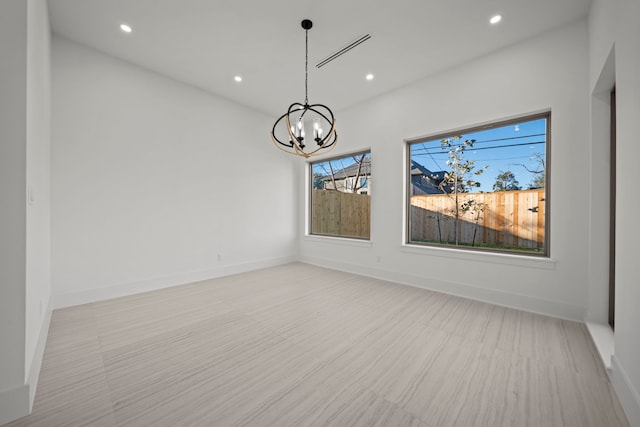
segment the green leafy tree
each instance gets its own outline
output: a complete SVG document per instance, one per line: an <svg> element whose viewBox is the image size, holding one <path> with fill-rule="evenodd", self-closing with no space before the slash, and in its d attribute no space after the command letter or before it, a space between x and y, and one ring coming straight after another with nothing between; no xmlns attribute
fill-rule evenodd
<svg viewBox="0 0 640 427"><path fill-rule="evenodd" d="M521 188L518 181L513 173L509 170L505 171L500 171L493 186L493 191L511 191L520 190Z"/></svg>
<svg viewBox="0 0 640 427"><path fill-rule="evenodd" d="M454 236L455 244L458 245L459 239L460 215L472 211L480 213L481 205L471 198L461 204L459 194L471 192L471 189L480 187L480 183L474 180L473 177L481 175L487 168L487 166L480 168L476 170L475 161L463 158L466 150L473 147L476 141L474 139L462 141L462 135L456 135L449 138L441 140L441 148L448 151L448 159L446 163L450 170L446 171L443 180L440 184L440 189L445 193L453 195L455 205L454 210L455 225L454 230Z"/></svg>

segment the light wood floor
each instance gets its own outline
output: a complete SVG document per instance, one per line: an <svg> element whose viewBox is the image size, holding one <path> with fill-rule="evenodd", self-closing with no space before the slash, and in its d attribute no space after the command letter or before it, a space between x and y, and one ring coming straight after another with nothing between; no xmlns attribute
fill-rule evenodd
<svg viewBox="0 0 640 427"><path fill-rule="evenodd" d="M159 291L54 311L33 413L10 426L398 426L595 426L629 426L584 326L579 324L303 264L288 265Z"/></svg>

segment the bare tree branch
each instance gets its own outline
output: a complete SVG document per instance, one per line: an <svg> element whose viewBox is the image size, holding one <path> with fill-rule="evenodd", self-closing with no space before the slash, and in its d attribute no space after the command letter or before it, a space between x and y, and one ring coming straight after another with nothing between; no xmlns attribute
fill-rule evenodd
<svg viewBox="0 0 640 427"><path fill-rule="evenodd" d="M364 160L366 154L362 154L359 160L357 160L354 156L354 159L358 165L357 172L355 178L354 184L352 190L353 193L356 193L356 191L363 187L358 187L359 180Z"/></svg>
<svg viewBox="0 0 640 427"><path fill-rule="evenodd" d="M336 186L335 175L332 166L331 161L329 161L330 174L332 183L333 185L333 190L334 190L338 191L337 184Z"/></svg>

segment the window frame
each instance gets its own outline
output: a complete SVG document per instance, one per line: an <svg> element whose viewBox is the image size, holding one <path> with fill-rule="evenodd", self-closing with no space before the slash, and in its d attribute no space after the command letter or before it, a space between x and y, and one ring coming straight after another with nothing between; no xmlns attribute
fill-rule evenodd
<svg viewBox="0 0 640 427"><path fill-rule="evenodd" d="M373 242L371 234L372 228L371 224L372 218L371 199L369 199L369 237L346 236L334 234L323 234L313 233L313 168L314 164L323 163L346 158L353 157L364 154L368 154L370 161L370 172L373 172L372 151L370 147L348 152L337 155L309 160L307 162L308 179L306 185L306 191L308 195L306 218L306 236L315 239L322 239L347 242L350 241L356 244L364 244L368 246ZM348 180L350 178L345 178L345 189ZM367 192L365 195L371 198L371 194Z"/></svg>
<svg viewBox="0 0 640 427"><path fill-rule="evenodd" d="M404 179L405 183L404 196L404 202L405 217L403 246L410 248L420 248L443 249L447 251L496 254L515 256L520 256L528 258L551 258L550 238L551 184L552 113L550 109L539 112L520 115L505 119L493 120L484 124L458 128L444 132L440 132L423 136L405 139L405 168ZM544 231L544 243L540 252L523 252L505 249L467 246L458 246L449 244L413 242L411 238L411 146L429 141L439 140L452 137L454 135L462 135L532 121L546 118L545 131L546 135L545 152L545 177L544 196L545 208Z"/></svg>

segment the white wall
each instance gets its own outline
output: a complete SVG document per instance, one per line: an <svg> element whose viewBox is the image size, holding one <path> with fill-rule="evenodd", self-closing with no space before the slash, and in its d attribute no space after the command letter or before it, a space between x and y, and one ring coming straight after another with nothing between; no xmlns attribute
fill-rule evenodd
<svg viewBox="0 0 640 427"><path fill-rule="evenodd" d="M294 159L273 148L268 135L272 122L270 117L54 36L53 50L52 243L52 282L55 307L64 306L178 284L290 261L294 257L296 242Z"/></svg>
<svg viewBox="0 0 640 427"><path fill-rule="evenodd" d="M610 174L611 170L610 139L611 91L615 83L615 57L614 40L610 29L615 26L615 9L608 4L593 2L589 18L589 51L590 139L589 162L590 166L589 183L589 224L587 302L585 321L598 350L607 368L611 369L611 359L614 349L614 337L612 329L608 324L609 304L609 250L614 241L610 239ZM606 268L600 267L606 259Z"/></svg>
<svg viewBox="0 0 640 427"><path fill-rule="evenodd" d="M12 0L0 2L0 204L0 419L1 424L23 414L28 410L25 399L27 392L24 381L25 373L25 302L26 230L26 105L27 27L27 3L22 0Z"/></svg>
<svg viewBox="0 0 640 427"><path fill-rule="evenodd" d="M626 404L625 408L633 425L640 426L640 266L638 259L638 243L640 239L640 231L638 227L638 212L640 212L640 200L637 196L638 190L634 177L637 173L640 156L640 146L637 141L640 134L640 26L637 22L640 18L640 3L636 1L619 2L616 44L616 84L617 120L617 186L616 251L616 318L614 366L614 379L621 390L623 379L630 392L625 394Z"/></svg>
<svg viewBox="0 0 640 427"><path fill-rule="evenodd" d="M610 233L610 182L611 160L610 148L611 130L610 126L611 110L611 93L615 80L615 53L612 45L610 54L607 58L602 73L598 76L596 84L591 86L591 122L589 164L590 162L589 204L590 222L589 229L588 300L586 320L597 324L606 325L608 321L608 303L609 281L608 261L610 245L609 237ZM607 259L607 269L602 268L602 262Z"/></svg>
<svg viewBox="0 0 640 427"><path fill-rule="evenodd" d="M50 90L50 40L46 0L13 0L0 3L0 52L2 56L0 63L0 199L3 205L0 214L0 362L0 424L28 414L32 406L48 330L50 314L50 212L49 208ZM33 189L34 200L30 205L27 201L27 188Z"/></svg>
<svg viewBox="0 0 640 427"><path fill-rule="evenodd" d="M50 191L51 101L51 72L50 61L51 39L46 0L28 0L27 79L27 155L26 164L27 186L26 273L26 309L25 364L26 382L33 385L30 389L31 405L35 394L37 381L47 336L51 310L51 232Z"/></svg>
<svg viewBox="0 0 640 427"><path fill-rule="evenodd" d="M587 23L580 22L508 48L387 94L365 104L337 114L341 139L339 150L345 152L371 147L373 173L376 178L376 191L372 198L372 244L367 244L306 236L300 227L302 259L310 262L557 316L582 320L586 303L586 278L588 207L588 72ZM438 248L407 248L403 246L403 177L405 161L403 140L541 111L552 110L551 151L550 249L551 260L494 254L477 254ZM302 202L298 214L305 215ZM300 181L305 173L299 168Z"/></svg>
<svg viewBox="0 0 640 427"><path fill-rule="evenodd" d="M640 3L636 1L611 2L604 0L593 0L589 22L590 44L590 88L595 94L603 77L613 69L616 88L617 135L616 172L617 191L616 216L616 294L614 350L611 375L614 386L632 426L640 426L640 328L640 287L639 283L640 267L637 254L640 235L637 224L640 201L636 195L637 160L640 156L640 147L637 141L640 133L640 52L637 45L640 38L640 27L637 22L640 17ZM596 117L601 107L596 97L592 101L592 116ZM590 296L590 305L597 304L598 294ZM613 67L608 60L613 57Z"/></svg>

